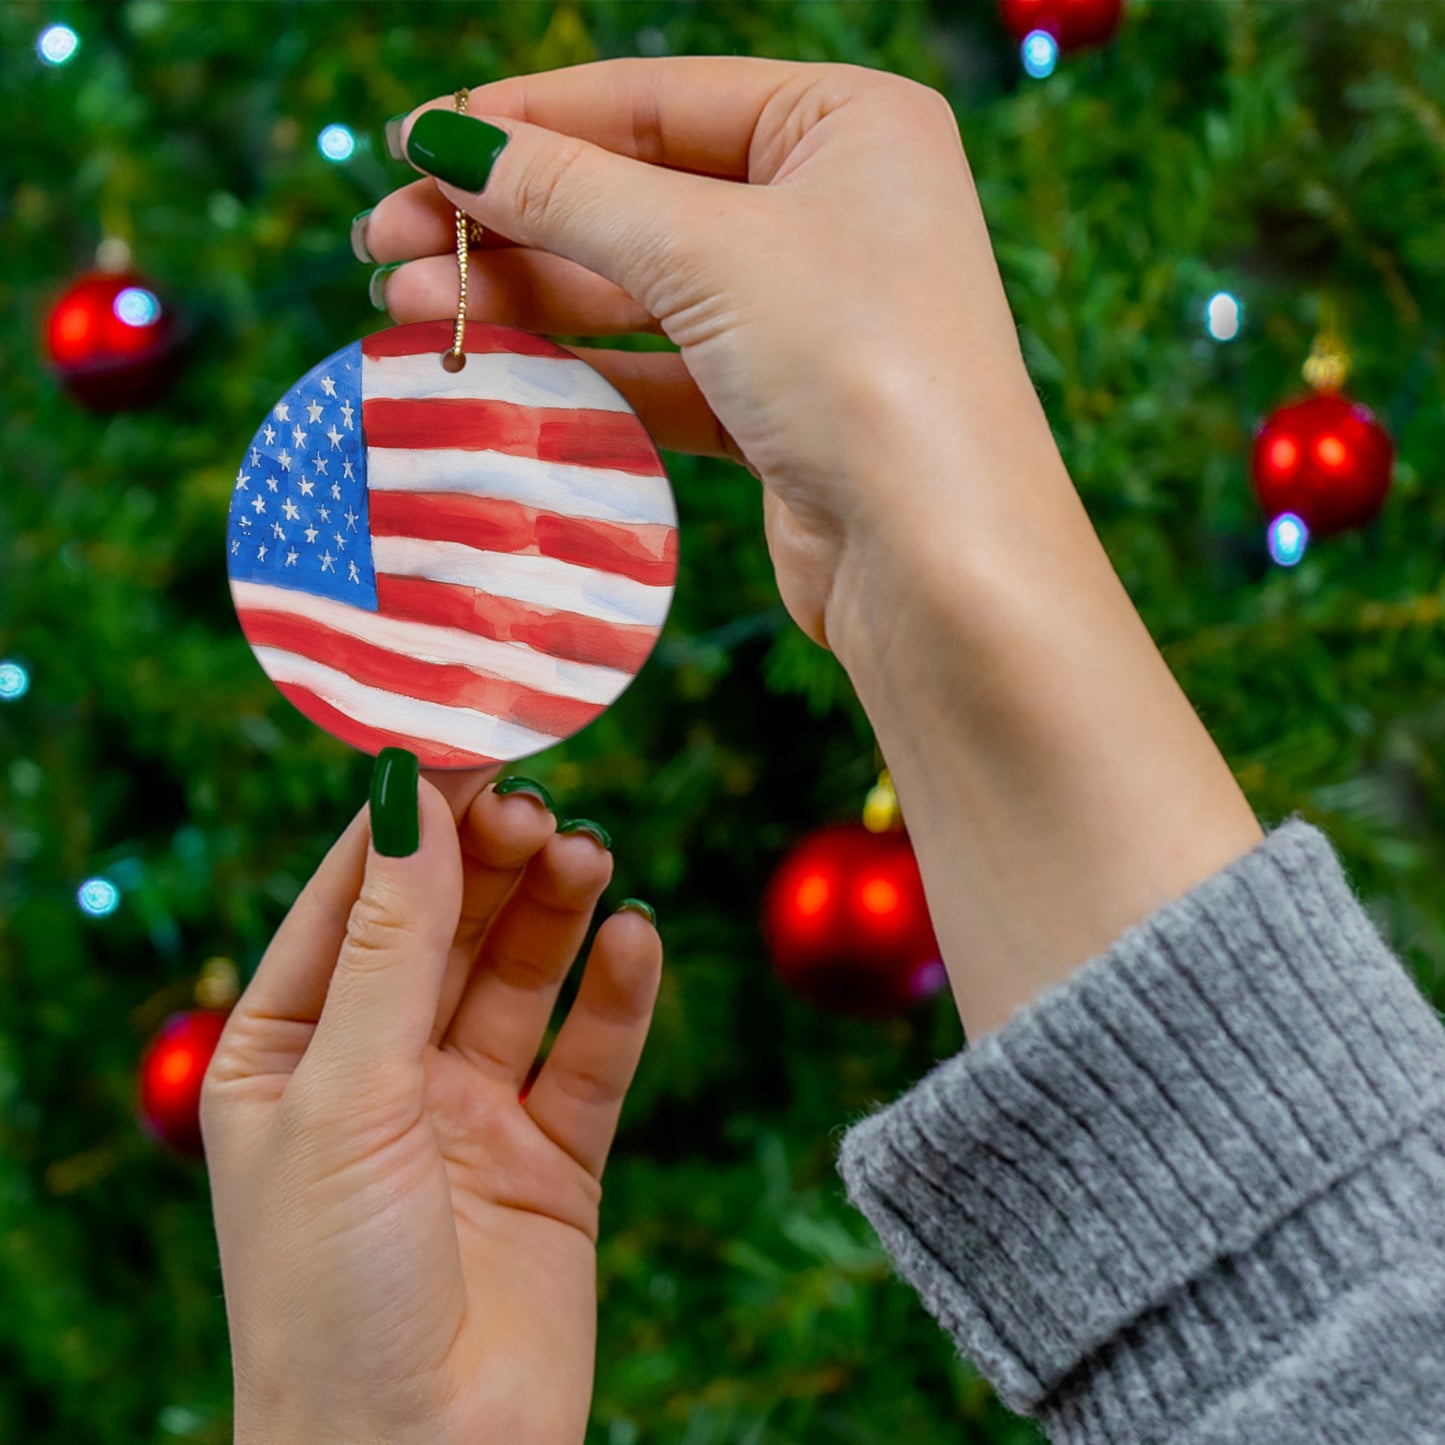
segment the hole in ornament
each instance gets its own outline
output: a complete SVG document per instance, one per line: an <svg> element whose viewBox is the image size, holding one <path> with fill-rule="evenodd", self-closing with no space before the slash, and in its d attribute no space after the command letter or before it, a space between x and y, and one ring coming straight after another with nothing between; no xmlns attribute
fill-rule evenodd
<svg viewBox="0 0 1445 1445"><path fill-rule="evenodd" d="M457 373L466 366L466 354L449 351L441 357L441 364L448 373Z"/></svg>

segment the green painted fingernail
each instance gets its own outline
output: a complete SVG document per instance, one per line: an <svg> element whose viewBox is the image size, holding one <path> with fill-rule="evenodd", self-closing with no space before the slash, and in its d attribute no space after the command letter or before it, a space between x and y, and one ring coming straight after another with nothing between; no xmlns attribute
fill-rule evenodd
<svg viewBox="0 0 1445 1445"><path fill-rule="evenodd" d="M369 282L368 293L373 306L380 311L386 311L385 291L386 281L388 274L398 268L404 262L395 262L380 266L373 272Z"/></svg>
<svg viewBox="0 0 1445 1445"><path fill-rule="evenodd" d="M370 813L373 841L376 851L384 856L401 857L415 853L419 846L418 756L407 750L388 746L378 755L372 777L370 800Z"/></svg>
<svg viewBox="0 0 1445 1445"><path fill-rule="evenodd" d="M643 900L634 898L627 898L620 903L616 911L633 911L643 914L654 927L656 923L655 910Z"/></svg>
<svg viewBox="0 0 1445 1445"><path fill-rule="evenodd" d="M406 156L416 167L468 192L481 192L485 186L495 162L509 139L507 133L486 122L451 111L432 108L417 118L406 141Z"/></svg>
<svg viewBox="0 0 1445 1445"><path fill-rule="evenodd" d="M551 812L556 813L555 803L549 791L539 782L521 776L513 775L497 783L494 787L494 792L499 795L509 795L515 792L537 797Z"/></svg>
<svg viewBox="0 0 1445 1445"><path fill-rule="evenodd" d="M407 117L408 112L390 118L385 122L384 133L386 148L389 154L394 160L401 161L405 159L402 146L401 135L402 127Z"/></svg>
<svg viewBox="0 0 1445 1445"><path fill-rule="evenodd" d="M562 834L578 832L588 832L604 849L611 850L611 837L602 825L587 819L571 819L560 824L557 831Z"/></svg>
<svg viewBox="0 0 1445 1445"><path fill-rule="evenodd" d="M360 262L374 265L376 259L370 252L366 238L367 224L374 208L367 208L356 215L351 222L350 233L350 243L354 254Z"/></svg>

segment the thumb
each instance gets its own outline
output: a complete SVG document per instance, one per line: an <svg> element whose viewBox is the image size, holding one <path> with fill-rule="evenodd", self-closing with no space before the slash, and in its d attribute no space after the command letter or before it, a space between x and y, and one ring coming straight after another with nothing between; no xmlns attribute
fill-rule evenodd
<svg viewBox="0 0 1445 1445"><path fill-rule="evenodd" d="M570 259L620 286L655 315L673 314L691 298L672 295L710 239L697 218L715 215L721 203L736 207L746 198L746 187L649 164L512 117L465 115L439 107L421 110L402 127L401 148L407 161L436 179L451 204L514 241Z"/></svg>
<svg viewBox="0 0 1445 1445"><path fill-rule="evenodd" d="M370 830L362 888L348 916L346 932L318 1022L302 1067L326 1077L329 1087L341 1080L354 1088L407 1077L409 1069L418 1068L434 1025L448 954L455 939L462 901L462 863L455 821L446 796L418 774L418 756L400 748L385 748L378 757L371 790Z"/></svg>

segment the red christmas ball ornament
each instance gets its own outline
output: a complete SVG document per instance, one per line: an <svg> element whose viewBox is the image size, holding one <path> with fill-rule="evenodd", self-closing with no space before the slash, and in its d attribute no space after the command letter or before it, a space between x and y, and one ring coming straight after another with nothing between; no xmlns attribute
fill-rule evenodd
<svg viewBox="0 0 1445 1445"><path fill-rule="evenodd" d="M1042 30L1053 36L1062 52L1105 42L1113 35L1122 14L1124 0L998 0L1001 20L1020 44L1033 32Z"/></svg>
<svg viewBox="0 0 1445 1445"><path fill-rule="evenodd" d="M1252 482L1262 508L1270 520L1288 511L1302 519L1312 535L1321 536L1366 526L1378 516L1389 489L1394 449L1390 436L1369 409L1335 392L1321 391L1281 406L1268 416L1257 431L1252 454Z"/></svg>
<svg viewBox="0 0 1445 1445"><path fill-rule="evenodd" d="M70 285L53 305L45 325L45 347L48 360L72 395L93 410L106 411L136 408L155 400L174 377L179 348L179 329L174 315L144 278L132 272L97 271L85 274Z"/></svg>
<svg viewBox="0 0 1445 1445"><path fill-rule="evenodd" d="M857 822L826 826L805 838L785 859L771 881L764 902L763 930L777 971L795 993L832 1011L857 1016L897 1014L936 994L946 981L915 856L905 831L874 832Z"/></svg>
<svg viewBox="0 0 1445 1445"><path fill-rule="evenodd" d="M139 1069L139 1116L146 1129L181 1153L200 1158L204 1155L199 1116L201 1086L230 1011L205 1008L176 1014L167 1019L143 1055Z"/></svg>

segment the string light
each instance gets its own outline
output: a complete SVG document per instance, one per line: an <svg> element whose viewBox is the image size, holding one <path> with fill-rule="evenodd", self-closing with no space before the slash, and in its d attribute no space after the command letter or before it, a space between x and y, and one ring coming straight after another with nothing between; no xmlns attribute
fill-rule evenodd
<svg viewBox="0 0 1445 1445"><path fill-rule="evenodd" d="M63 24L56 24L48 27L41 33L36 44L37 53L43 62L55 67L63 65L73 58L79 46L79 38L74 30Z"/></svg>
<svg viewBox="0 0 1445 1445"><path fill-rule="evenodd" d="M1208 333L1214 340L1222 342L1232 340L1239 334L1243 321L1243 307L1236 297L1222 290L1211 297L1205 308L1205 323Z"/></svg>
<svg viewBox="0 0 1445 1445"><path fill-rule="evenodd" d="M356 146L354 134L346 125L333 124L325 127L319 134L317 144L323 156L334 163L340 163L350 159L354 153Z"/></svg>
<svg viewBox="0 0 1445 1445"><path fill-rule="evenodd" d="M1270 524L1268 532L1268 546L1271 557L1277 564L1288 567L1296 565L1303 557L1309 538L1308 528L1302 519L1294 513L1286 512L1276 517Z"/></svg>
<svg viewBox="0 0 1445 1445"><path fill-rule="evenodd" d="M16 701L28 691L30 681L29 673L23 665L12 660L0 661L0 701Z"/></svg>
<svg viewBox="0 0 1445 1445"><path fill-rule="evenodd" d="M113 310L116 317L125 324L134 327L143 327L153 324L161 315L161 306L157 297L147 289L139 287L127 287L118 294L113 304Z"/></svg>
<svg viewBox="0 0 1445 1445"><path fill-rule="evenodd" d="M1055 37L1046 30L1038 29L1029 33L1021 44L1021 56L1024 69L1029 76L1038 79L1047 78L1055 71L1059 54L1059 46Z"/></svg>
<svg viewBox="0 0 1445 1445"><path fill-rule="evenodd" d="M77 897L81 910L92 917L105 917L114 912L120 903L120 891L110 880L100 877L95 877L85 881L78 890Z"/></svg>

